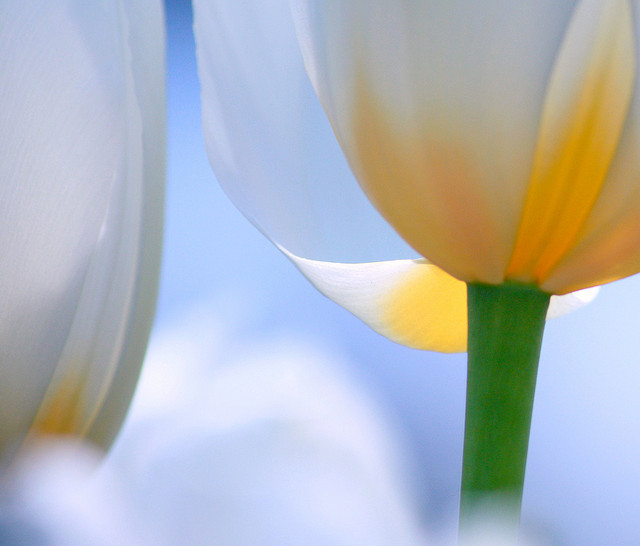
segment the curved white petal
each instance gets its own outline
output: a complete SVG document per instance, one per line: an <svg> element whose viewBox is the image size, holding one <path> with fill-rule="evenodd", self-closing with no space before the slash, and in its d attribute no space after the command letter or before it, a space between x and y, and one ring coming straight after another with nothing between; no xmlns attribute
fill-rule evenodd
<svg viewBox="0 0 640 546"><path fill-rule="evenodd" d="M466 284L450 276L435 266L423 260L400 260L380 262L351 264L315 261L285 253L319 291L358 317L375 331L396 342L414 348L444 352L461 352L466 350L467 335L466 304Z"/></svg>
<svg viewBox="0 0 640 546"><path fill-rule="evenodd" d="M376 206L407 241L424 256L461 280L501 283L514 242L527 189L546 84L576 0L530 0L506 3L498 0L471 3L464 1L356 0L348 2L315 0L291 0L308 69L342 146L360 182Z"/></svg>
<svg viewBox="0 0 640 546"><path fill-rule="evenodd" d="M628 0L583 0L575 11L561 47L546 91L532 173L517 240L507 272L507 278L536 283L554 293L564 293L573 289L590 285L585 280L612 266L606 259L593 267L576 267L571 273L574 281L567 286L555 270L586 234L588 220L607 186L609 195L615 192L615 181L607 179L625 127L628 123L628 116L636 75L636 64L632 8ZM617 228L615 221L609 230Z"/></svg>
<svg viewBox="0 0 640 546"><path fill-rule="evenodd" d="M2 308L0 312L0 384L2 443L28 429L62 350L73 319L93 250L105 217L115 176L122 176L121 166L126 155L125 144L127 103L124 78L115 52L120 43L113 15L92 4L70 1L47 5L33 1L16 3L7 1L2 4L0 23L0 72L3 76L0 91L0 170L2 181L0 185L0 245L4 257L0 266Z"/></svg>
<svg viewBox="0 0 640 546"><path fill-rule="evenodd" d="M29 0L21 3L3 2L0 23L0 72L4 75L0 87L0 175L0 203L1 213L0 245L5 257L0 266L0 296L4 303L0 316L0 397L1 447L20 438L33 424L36 430L85 434L101 406L117 368L135 304L141 226L143 165L142 122L131 56L127 18L121 2L90 3L68 0L51 6Z"/></svg>
<svg viewBox="0 0 640 546"><path fill-rule="evenodd" d="M599 291L599 287L594 287L576 291L565 295L553 295L551 298L549 308L547 314L547 319L552 319L572 312L588 304L595 299Z"/></svg>
<svg viewBox="0 0 640 546"><path fill-rule="evenodd" d="M194 5L194 26L202 91L203 125L208 154L219 182L242 212L272 239L299 255L317 259L348 261L371 260L415 255L377 213L362 193L348 167L305 72L287 3L283 1L246 0L241 2L222 0L195 0Z"/></svg>
<svg viewBox="0 0 640 546"><path fill-rule="evenodd" d="M640 152L640 87L636 82L632 89L631 101L616 153L605 181L591 212L584 225L575 248L554 268L547 284L550 289L560 286L570 290L580 287L616 280L634 273L640 270L640 187L637 182L640 178L640 163L638 159ZM640 21L637 4L625 1L607 2L629 11L625 25L616 26L616 38L624 37L630 44L631 51L628 56L636 78L640 71Z"/></svg>
<svg viewBox="0 0 640 546"><path fill-rule="evenodd" d="M452 277L434 265L422 260L400 260L381 262L352 264L325 262L298 257L285 250L281 249L296 266L314 285L322 293L355 315L377 332L398 343L419 349L434 350L442 352L461 352L466 350L467 338L467 299L466 284ZM599 290L595 288L561 296L552 296L547 316L548 319L564 315L592 301Z"/></svg>
<svg viewBox="0 0 640 546"><path fill-rule="evenodd" d="M165 30L163 7L161 0L128 0L123 3L128 22L132 72L136 102L140 109L142 121L142 181L140 210L133 210L131 201L128 206L129 214L141 216L138 222L139 234L135 235L138 245L131 251L136 253L137 270L132 281L131 305L124 319L124 336L122 350L112 379L104 396L104 401L87 434L89 439L104 446L112 442L124 418L134 391L146 350L155 311L159 281L163 236L166 157Z"/></svg>

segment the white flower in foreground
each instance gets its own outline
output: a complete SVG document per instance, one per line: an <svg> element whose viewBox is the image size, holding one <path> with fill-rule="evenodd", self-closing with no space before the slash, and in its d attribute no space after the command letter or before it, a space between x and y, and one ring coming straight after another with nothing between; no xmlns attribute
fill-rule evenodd
<svg viewBox="0 0 640 546"><path fill-rule="evenodd" d="M165 128L164 99L164 34L162 4L155 0L85 2L80 0L53 2L3 0L0 4L0 245L0 401L0 449L15 453L27 434L57 434L85 436L103 447L111 442L126 412L139 372L153 316L157 288L163 204Z"/></svg>
<svg viewBox="0 0 640 546"><path fill-rule="evenodd" d="M498 278L462 275L457 267L440 268L424 259L387 260L416 255L375 212L349 170L338 143L306 75L289 8L286 2L195 0L195 28L202 93L204 129L208 153L218 179L238 207L277 244L319 290L355 314L379 332L396 341L417 348L459 352L466 349L466 285L459 279L493 281ZM377 64L373 82L390 94L403 119L416 120L422 88L417 88L416 104L398 94L411 92L414 56L403 49L403 37L418 34L429 47L432 34L420 35L420 6L428 12L432 3L377 2L369 14L369 2L322 2L297 15L313 29L302 32L302 41L312 76L339 138L344 135L353 109L354 52L347 47L351 36L359 37L358 21L379 25L365 53ZM484 241L471 213L479 202L470 194L462 197L454 183L431 177L424 187L433 190L424 200L430 203L428 211L414 194L402 194L403 161L419 163L420 150L407 149L408 160L399 151L380 143L381 150L371 150L364 164L379 158L382 166L370 168L383 177L387 163L395 159L401 163L391 179L380 183L393 197L396 188L403 197L396 216L406 220L413 231L456 256L493 264L508 242L494 240L488 232ZM476 73L461 71L440 90L442 100L467 99L477 115L500 124L521 103L509 103L494 89L490 65L485 79L475 79L455 93L448 88ZM520 133L505 125L503 141L491 140L479 124L479 151L472 156L482 158L483 175L492 175L491 166L504 141L519 152L495 163L496 184L510 178L503 172L512 161L521 166ZM507 29L520 39L519 23L530 33L531 48L523 41L508 59L518 67L526 61L526 53L553 30L561 35L573 2L558 2L551 15L566 11L567 16L550 26L546 17L518 19ZM556 316L580 306L594 297L596 288L552 298L549 316ZM473 12L496 21L483 27L484 17L474 30L479 45L490 39L501 20L499 7L482 3ZM486 187L495 194L487 211L508 209L508 215L496 216L499 225L519 214L512 203L514 190ZM542 69L516 80L517 88L539 105L543 99ZM446 65L447 55L470 56L466 63L473 67L475 50L459 51L452 45L451 53L440 48L423 60ZM409 235L402 222L390 216L373 195L376 204L407 242L429 259L431 255ZM419 222L425 212L433 213L434 222L444 215L442 234ZM451 17L453 22L441 32L455 42L464 18ZM405 181L412 188L434 173L420 171ZM428 87L432 79L419 72L416 86ZM452 151L442 169L460 165ZM526 126L529 137L538 121L529 115ZM460 127L474 116L461 109ZM505 116L493 116L492 109L504 104ZM341 138L341 143L349 153L355 146ZM544 46L549 71L554 61ZM491 53L511 54L505 46ZM537 14L533 1L525 4ZM361 180L370 197L374 192ZM364 167L354 169L360 177Z"/></svg>
<svg viewBox="0 0 640 546"><path fill-rule="evenodd" d="M637 87L637 18L635 2L627 0L527 0L507 5L493 0L468 5L465 1L359 0L292 0L302 49L311 80L358 182L379 211L413 248L447 272L466 282L496 285L509 282L533 285L550 294L562 294L627 277L640 271L639 163L640 93Z"/></svg>

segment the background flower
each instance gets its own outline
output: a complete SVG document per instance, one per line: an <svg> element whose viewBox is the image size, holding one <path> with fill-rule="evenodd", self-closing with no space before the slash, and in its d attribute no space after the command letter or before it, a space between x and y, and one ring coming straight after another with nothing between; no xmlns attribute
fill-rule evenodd
<svg viewBox="0 0 640 546"><path fill-rule="evenodd" d="M0 267L2 309L0 313L0 424L0 446L7 456L18 447L26 432L85 435L100 445L109 445L122 422L138 376L155 308L161 238L164 174L163 16L161 3L150 0L88 4L71 0L45 6L38 2L3 2L0 24L0 127L0 195L2 263Z"/></svg>
<svg viewBox="0 0 640 546"><path fill-rule="evenodd" d="M129 423L102 467L95 451L58 442L37 444L0 485L0 534L3 544L97 545L130 544L150 545L211 544L248 545L262 544L451 546L456 533L453 527L437 532L421 523L408 480L413 462L395 428L345 370L345 356L318 346L313 342L284 334L256 340L247 350L227 351L234 325L222 331L211 306L201 303L158 332L144 369ZM499 522L483 518L477 531L487 544L496 544L504 535Z"/></svg>

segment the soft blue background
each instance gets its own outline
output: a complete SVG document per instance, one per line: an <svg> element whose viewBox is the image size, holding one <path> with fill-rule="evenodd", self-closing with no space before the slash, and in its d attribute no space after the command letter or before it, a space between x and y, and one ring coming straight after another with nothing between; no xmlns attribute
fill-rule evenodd
<svg viewBox="0 0 640 546"><path fill-rule="evenodd" d="M412 480L416 497L426 524L433 525L455 514L460 470L463 431L465 355L441 355L402 348L377 335L345 311L319 294L267 240L244 219L220 190L206 158L200 122L199 92L191 27L191 8L186 0L167 0L168 39L169 147L167 214L163 276L156 327L161 329L198 302L208 301L223 320L227 316L242 325L235 342L241 346L285 332L314 339L347 358L353 364L349 372L371 394L394 425L403 444L416 462ZM549 323L545 336L533 421L524 508L526 517L547 525L568 544L640 544L640 341L640 279L633 278L605 287L596 301L587 308Z"/></svg>

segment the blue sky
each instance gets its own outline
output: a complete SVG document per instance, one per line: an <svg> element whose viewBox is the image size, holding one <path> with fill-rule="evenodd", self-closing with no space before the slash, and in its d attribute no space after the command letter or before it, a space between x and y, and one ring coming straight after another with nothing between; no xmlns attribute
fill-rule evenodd
<svg viewBox="0 0 640 546"><path fill-rule="evenodd" d="M195 308L207 307L226 335L225 348L232 353L283 335L312 342L335 355L347 374L376 404L412 463L409 469L416 505L429 525L455 514L460 471L464 412L465 355L445 355L416 351L392 344L318 293L272 245L234 208L217 184L206 157L200 122L199 90L193 46L190 6L186 0L167 0L168 39L169 155L165 247L161 289L154 343ZM640 329L640 279L632 278L603 288L597 300L587 308L551 322L547 327L541 360L524 503L525 513L554 529L572 544L631 544L640 533L640 512L637 493L640 488L640 401L640 346L637 333Z"/></svg>

